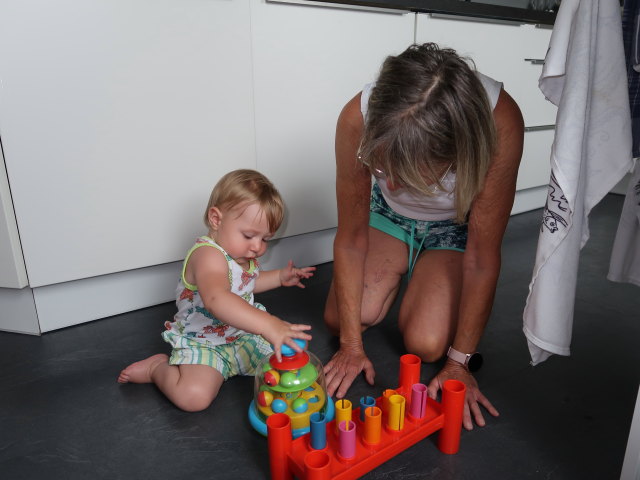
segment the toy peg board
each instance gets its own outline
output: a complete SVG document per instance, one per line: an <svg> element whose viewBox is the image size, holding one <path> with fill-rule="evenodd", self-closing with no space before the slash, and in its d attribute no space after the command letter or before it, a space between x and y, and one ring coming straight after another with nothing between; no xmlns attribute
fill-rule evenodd
<svg viewBox="0 0 640 480"><path fill-rule="evenodd" d="M441 404L428 397L426 413L423 419L416 419L407 414L404 421L404 428L400 431L391 430L386 426L387 416L383 415L382 426L380 434L380 443L373 445L366 444L363 440L364 424L360 419L360 407L353 410L352 419L356 426L356 447L355 456L349 460L342 459L339 454L339 440L335 425L335 420L330 422L326 425L326 447L321 450L313 450L310 445L309 435L298 438L292 442L288 458L290 471L300 480L306 480L304 459L309 452L323 452L328 456L330 465L330 478L336 480L352 480L360 477L443 427L444 421ZM377 406L381 407L382 397L376 400Z"/></svg>

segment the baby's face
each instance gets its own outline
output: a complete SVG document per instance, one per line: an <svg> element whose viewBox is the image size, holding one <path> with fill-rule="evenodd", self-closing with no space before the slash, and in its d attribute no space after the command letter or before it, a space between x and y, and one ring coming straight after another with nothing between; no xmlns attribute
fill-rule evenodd
<svg viewBox="0 0 640 480"><path fill-rule="evenodd" d="M241 266L248 266L249 260L262 256L267 251L267 242L273 237L273 232L270 231L266 215L259 205L253 203L248 205L222 211L222 219L216 235L216 242Z"/></svg>

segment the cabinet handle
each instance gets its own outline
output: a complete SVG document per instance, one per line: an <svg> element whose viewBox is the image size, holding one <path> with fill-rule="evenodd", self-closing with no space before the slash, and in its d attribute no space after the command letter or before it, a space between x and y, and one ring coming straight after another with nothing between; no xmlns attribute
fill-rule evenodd
<svg viewBox="0 0 640 480"><path fill-rule="evenodd" d="M538 131L551 130L555 129L555 124L550 124L552 125L545 125L533 126L525 127L524 130L525 132Z"/></svg>
<svg viewBox="0 0 640 480"><path fill-rule="evenodd" d="M373 7L347 4L345 3L339 3L335 1L325 1L303 0L266 0L266 3L279 3L328 8L333 8L349 10L357 10L377 13L398 14L400 15L410 13L409 10L389 8L379 7Z"/></svg>
<svg viewBox="0 0 640 480"><path fill-rule="evenodd" d="M529 62L533 65L544 65L545 61L545 59L539 59L525 58L524 61Z"/></svg>
<svg viewBox="0 0 640 480"><path fill-rule="evenodd" d="M483 23L503 25L514 26L526 25L526 22L517 20L504 19L500 19L488 17L466 16L468 15L460 14L432 13L427 13L431 18L436 19L452 20L472 22L477 23Z"/></svg>

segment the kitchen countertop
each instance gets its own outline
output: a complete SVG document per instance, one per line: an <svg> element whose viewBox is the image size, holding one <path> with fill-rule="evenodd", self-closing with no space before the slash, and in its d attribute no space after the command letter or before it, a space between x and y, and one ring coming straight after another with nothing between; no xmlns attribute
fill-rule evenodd
<svg viewBox="0 0 640 480"><path fill-rule="evenodd" d="M445 0L314 0L314 4L320 3L338 4L342 6L369 7L404 10L423 13L432 13L457 16L474 17L480 20L513 22L520 23L527 23L552 26L556 17L556 12L540 11L530 9L518 8L482 3L475 1ZM293 3L305 4L305 0L293 0Z"/></svg>

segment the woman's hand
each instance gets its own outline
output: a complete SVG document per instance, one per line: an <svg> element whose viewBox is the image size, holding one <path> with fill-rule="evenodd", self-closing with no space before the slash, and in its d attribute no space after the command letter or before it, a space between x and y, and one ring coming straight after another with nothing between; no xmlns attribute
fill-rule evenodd
<svg viewBox="0 0 640 480"><path fill-rule="evenodd" d="M271 318L265 325L260 333L266 340L272 344L276 357L279 362L282 360L281 351L282 344L286 344L297 352L303 351L298 344L292 339L300 339L308 341L313 337L304 332L312 328L310 325L298 324L292 324L279 319L272 315Z"/></svg>
<svg viewBox="0 0 640 480"><path fill-rule="evenodd" d="M478 426L484 426L485 424L480 405L484 406L491 415L496 416L500 415L487 398L480 392L477 382L468 370L460 364L448 359L443 368L429 384L428 389L429 397L435 400L438 392L442 387L447 379L454 379L463 382L466 386L466 391L463 418L463 427L468 430L473 430L472 414Z"/></svg>
<svg viewBox="0 0 640 480"><path fill-rule="evenodd" d="M316 267L312 267L296 268L292 260L289 261L286 267L281 269L279 275L281 285L286 287L293 286L297 286L301 288L306 288L301 282L301 279L307 279L311 277L316 269Z"/></svg>
<svg viewBox="0 0 640 480"><path fill-rule="evenodd" d="M331 360L325 365L324 370L328 395L333 396L337 389L336 398L342 398L346 395L347 391L357 376L364 371L365 378L370 385L374 385L375 371L372 363L368 358L362 348L354 348L341 347L335 354Z"/></svg>

